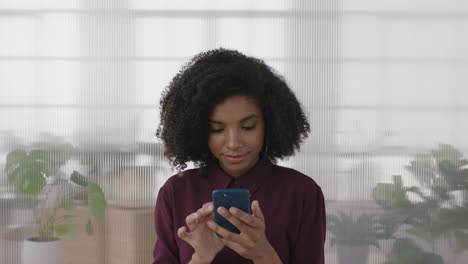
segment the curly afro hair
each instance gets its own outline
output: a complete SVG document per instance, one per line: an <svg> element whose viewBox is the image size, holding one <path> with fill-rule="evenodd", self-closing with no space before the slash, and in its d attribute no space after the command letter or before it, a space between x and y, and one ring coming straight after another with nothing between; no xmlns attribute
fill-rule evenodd
<svg viewBox="0 0 468 264"><path fill-rule="evenodd" d="M207 145L209 128L208 119L212 109L218 104L223 102L226 98L239 95L253 98L263 112L265 126L265 138L263 154L272 162L293 155L310 131L310 126L299 102L282 77L276 73L260 59L246 56L237 51L220 48L198 54L180 70L163 92L160 103L160 123L156 134L163 142L165 147L164 154L175 168L180 171L186 168L186 162L193 161L197 167L206 167L214 158Z"/></svg>

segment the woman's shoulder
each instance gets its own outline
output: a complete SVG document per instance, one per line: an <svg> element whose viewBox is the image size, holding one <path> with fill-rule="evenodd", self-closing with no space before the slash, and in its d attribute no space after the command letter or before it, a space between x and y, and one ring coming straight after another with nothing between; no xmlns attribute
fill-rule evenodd
<svg viewBox="0 0 468 264"><path fill-rule="evenodd" d="M293 168L281 166L276 164L272 164L272 169L273 173L276 177L275 178L279 179L289 186L293 185L294 187L299 188L299 187L306 188L320 189L320 187L312 177L305 174Z"/></svg>
<svg viewBox="0 0 468 264"><path fill-rule="evenodd" d="M161 190L166 189L176 190L188 184L193 184L199 182L201 175L202 169L198 168L193 168L195 169L189 169L182 171L179 172L169 177L163 185L162 184Z"/></svg>

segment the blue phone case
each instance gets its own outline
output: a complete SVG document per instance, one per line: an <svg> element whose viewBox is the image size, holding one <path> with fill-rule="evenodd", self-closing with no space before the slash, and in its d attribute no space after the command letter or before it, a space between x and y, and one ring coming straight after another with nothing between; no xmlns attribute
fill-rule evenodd
<svg viewBox="0 0 468 264"><path fill-rule="evenodd" d="M248 189L217 189L212 192L212 197L214 209L214 214L215 222L219 225L234 233L240 234L239 230L225 218L217 213L217 209L220 205L228 209L234 207L239 209L250 214L251 213L250 206L250 193ZM217 236L221 237L218 233Z"/></svg>

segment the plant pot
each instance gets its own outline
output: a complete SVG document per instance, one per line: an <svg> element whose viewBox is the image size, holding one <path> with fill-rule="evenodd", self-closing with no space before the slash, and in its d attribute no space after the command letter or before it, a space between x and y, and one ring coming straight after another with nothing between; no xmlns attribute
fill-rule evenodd
<svg viewBox="0 0 468 264"><path fill-rule="evenodd" d="M25 239L23 246L22 263L25 264L64 264L64 245L63 240L57 238L56 240L50 241L34 241L31 239Z"/></svg>
<svg viewBox="0 0 468 264"><path fill-rule="evenodd" d="M346 245L337 244L338 263L343 264L367 264L368 260L369 246L365 245L356 246Z"/></svg>

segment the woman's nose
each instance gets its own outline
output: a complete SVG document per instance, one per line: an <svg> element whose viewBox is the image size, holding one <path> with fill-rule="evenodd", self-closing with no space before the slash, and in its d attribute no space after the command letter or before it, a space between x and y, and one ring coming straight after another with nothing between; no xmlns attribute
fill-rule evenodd
<svg viewBox="0 0 468 264"><path fill-rule="evenodd" d="M231 130L227 132L226 145L229 149L235 149L239 148L242 144L241 136L239 131L233 130Z"/></svg>

